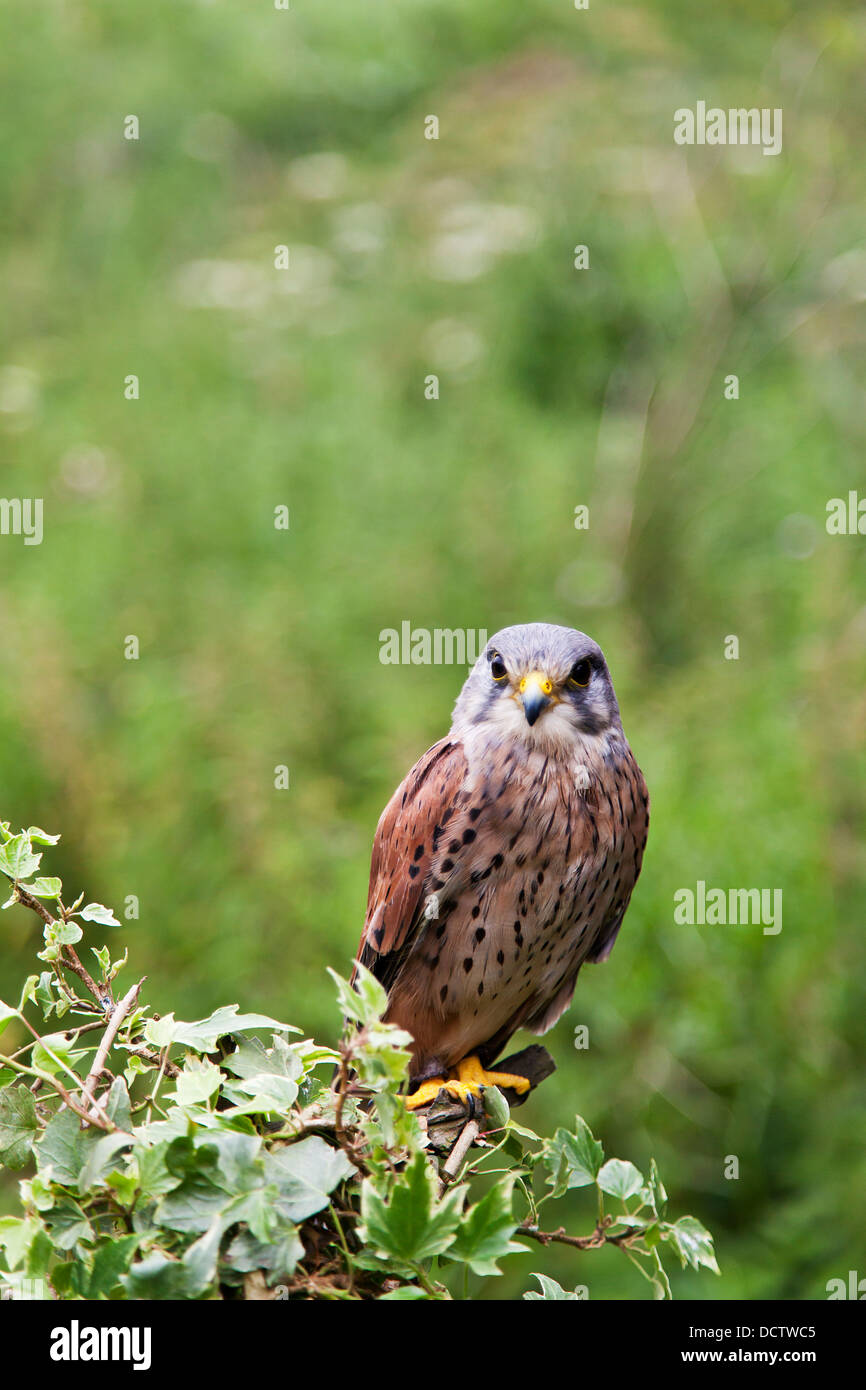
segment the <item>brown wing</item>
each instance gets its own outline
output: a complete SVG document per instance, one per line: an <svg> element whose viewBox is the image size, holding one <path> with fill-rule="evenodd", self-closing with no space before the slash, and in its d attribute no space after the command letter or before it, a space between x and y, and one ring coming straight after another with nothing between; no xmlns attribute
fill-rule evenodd
<svg viewBox="0 0 866 1390"><path fill-rule="evenodd" d="M603 963L611 954L634 888L640 873L648 834L649 812L649 793L643 776L629 749L629 755L623 767L623 779L631 794L631 802L633 809L633 819L630 823L622 871L622 883L619 897L607 919L603 924L585 959L593 963Z"/></svg>
<svg viewBox="0 0 866 1390"><path fill-rule="evenodd" d="M422 919L424 904L429 892L430 871L440 827L450 818L454 802L464 783L467 765L461 743L444 738L425 753L397 789L382 814L374 838L366 919L357 957L388 988L398 972L411 947Z"/></svg>

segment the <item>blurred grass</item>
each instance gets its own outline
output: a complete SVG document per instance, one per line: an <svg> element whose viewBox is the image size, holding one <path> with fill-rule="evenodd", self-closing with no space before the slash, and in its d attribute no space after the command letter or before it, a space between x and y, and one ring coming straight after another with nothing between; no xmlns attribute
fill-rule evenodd
<svg viewBox="0 0 866 1390"><path fill-rule="evenodd" d="M120 932L157 1008L190 1017L234 999L333 1040L337 1017L324 965L347 971L362 923L372 833L381 807L412 761L446 729L462 670L380 665L379 631L391 626L487 628L543 618L587 629L607 650L629 735L652 789L653 817L645 870L611 963L582 975L573 1008L548 1040L560 1069L520 1117L543 1133L580 1110L613 1154L658 1163L670 1192L714 1230L724 1278L677 1277L679 1296L823 1298L826 1280L864 1266L864 771L866 592L863 539L825 534L825 501L866 485L864 465L863 16L857 7L738 3L706 12L677 0L576 12L547 0L419 0L410 6L173 4L8 3L0 10L0 225L3 239L0 414L2 495L45 497L45 544L0 541L0 779L3 817L64 832L51 864L73 884L114 905L137 893L142 921ZM673 146L672 111L695 102L784 108L784 153ZM672 893L701 879L722 886L782 887L784 931L676 927ZM519 1261L495 1291L517 1297L538 1265L600 1297L642 1296L639 1277L609 1251L581 1261L549 1250ZM14 993L38 943L35 928L18 910L5 916L0 994ZM574 1024L589 1024L590 1052L572 1051ZM272 789L277 763L291 767L291 791ZM590 246L590 270L571 269L575 244ZM726 634L740 636L740 661L721 659ZM274 531L273 508L291 507L291 531ZM425 402L423 379L438 373L442 399ZM278 243L291 246L290 271L272 269ZM122 659L127 633L141 638L141 660ZM577 503L591 506L589 532L572 527ZM139 142L121 139L128 113L142 122ZM740 375L740 400L723 399L727 373ZM427 114L440 117L439 142L422 139ZM725 1155L740 1157L740 1180L723 1179ZM129 372L141 379L140 401L122 396Z"/></svg>

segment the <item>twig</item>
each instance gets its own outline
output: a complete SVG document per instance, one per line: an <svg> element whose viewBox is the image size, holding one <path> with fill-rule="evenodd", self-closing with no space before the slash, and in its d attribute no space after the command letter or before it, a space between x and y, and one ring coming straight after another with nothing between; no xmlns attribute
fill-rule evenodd
<svg viewBox="0 0 866 1390"><path fill-rule="evenodd" d="M123 1049L130 1055L137 1056L155 1066L162 1067L163 1072L171 1077L175 1077L181 1074L181 1068L166 1058L161 1058L159 1054L143 1046L127 1047Z"/></svg>
<svg viewBox="0 0 866 1390"><path fill-rule="evenodd" d="M136 1001L142 985L147 977L143 978L115 1005L82 1090L82 1099L93 1106L95 1087L102 1072L115 1037L122 1022Z"/></svg>
<svg viewBox="0 0 866 1390"><path fill-rule="evenodd" d="M99 1005L102 1010L112 1006L113 1002L112 992L108 983L101 989L83 964L71 944L60 947L62 964L77 975ZM32 895L21 883L13 881L13 891L18 901L27 908L37 913L47 925L54 926L57 921L40 900ZM109 1002L108 1006L104 1003L107 996Z"/></svg>
<svg viewBox="0 0 866 1390"><path fill-rule="evenodd" d="M627 1246L644 1235L642 1230L627 1231L619 1235L608 1235L606 1226L599 1224L591 1235L583 1237L569 1236L561 1226L556 1232L544 1232L526 1222L518 1228L518 1233L533 1239L546 1246L553 1242L560 1243L583 1250L600 1248L606 1244L621 1246Z"/></svg>
<svg viewBox="0 0 866 1390"><path fill-rule="evenodd" d="M463 1129L442 1169L443 1177L443 1185L454 1178L458 1172L466 1155L481 1131L475 1120L470 1120Z"/></svg>
<svg viewBox="0 0 866 1390"><path fill-rule="evenodd" d="M113 1006L113 995L110 987L107 983L101 988L86 969L72 946L66 945L61 947L61 954L63 965L78 976L103 1010L107 1010Z"/></svg>

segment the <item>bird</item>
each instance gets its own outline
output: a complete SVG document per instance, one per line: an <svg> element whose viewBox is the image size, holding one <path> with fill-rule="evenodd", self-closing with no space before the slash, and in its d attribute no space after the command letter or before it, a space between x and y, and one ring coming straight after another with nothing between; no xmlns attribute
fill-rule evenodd
<svg viewBox="0 0 866 1390"><path fill-rule="evenodd" d="M614 687L602 648L586 633L547 622L504 627L487 642L457 697L449 733L425 752L395 791L380 817L373 842L367 909L356 961L378 978L388 995L384 1020L412 1034L407 1107L416 1110L430 1104L442 1088L463 1102L492 1085L524 1095L531 1083L523 1076L496 1070L493 1063L518 1028L544 1035L570 1005L581 966L608 959L641 870L649 823L649 798L646 783L624 734Z"/></svg>

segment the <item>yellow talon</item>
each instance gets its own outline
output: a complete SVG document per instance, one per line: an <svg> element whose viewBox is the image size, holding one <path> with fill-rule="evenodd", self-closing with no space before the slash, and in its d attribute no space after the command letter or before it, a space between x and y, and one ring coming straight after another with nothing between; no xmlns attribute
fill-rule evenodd
<svg viewBox="0 0 866 1390"><path fill-rule="evenodd" d="M465 1103L470 1096L479 1097L484 1087L498 1087L502 1089L511 1089L522 1095L531 1088L528 1078L511 1073L485 1070L475 1055L466 1058L458 1064L456 1077L436 1078L422 1083L414 1094L408 1097L405 1102L408 1109L414 1110L432 1103L443 1088L453 1097Z"/></svg>
<svg viewBox="0 0 866 1390"><path fill-rule="evenodd" d="M441 1089L447 1084L444 1078L437 1078L421 1084L416 1092L405 1099L406 1109L415 1110L433 1102Z"/></svg>
<svg viewBox="0 0 866 1390"><path fill-rule="evenodd" d="M472 1088L472 1094L480 1094L480 1089L486 1086L513 1090L522 1095L530 1089L530 1081L523 1076L499 1071L486 1071L482 1066L477 1056L472 1055L466 1058L459 1064L457 1070L460 1083Z"/></svg>

